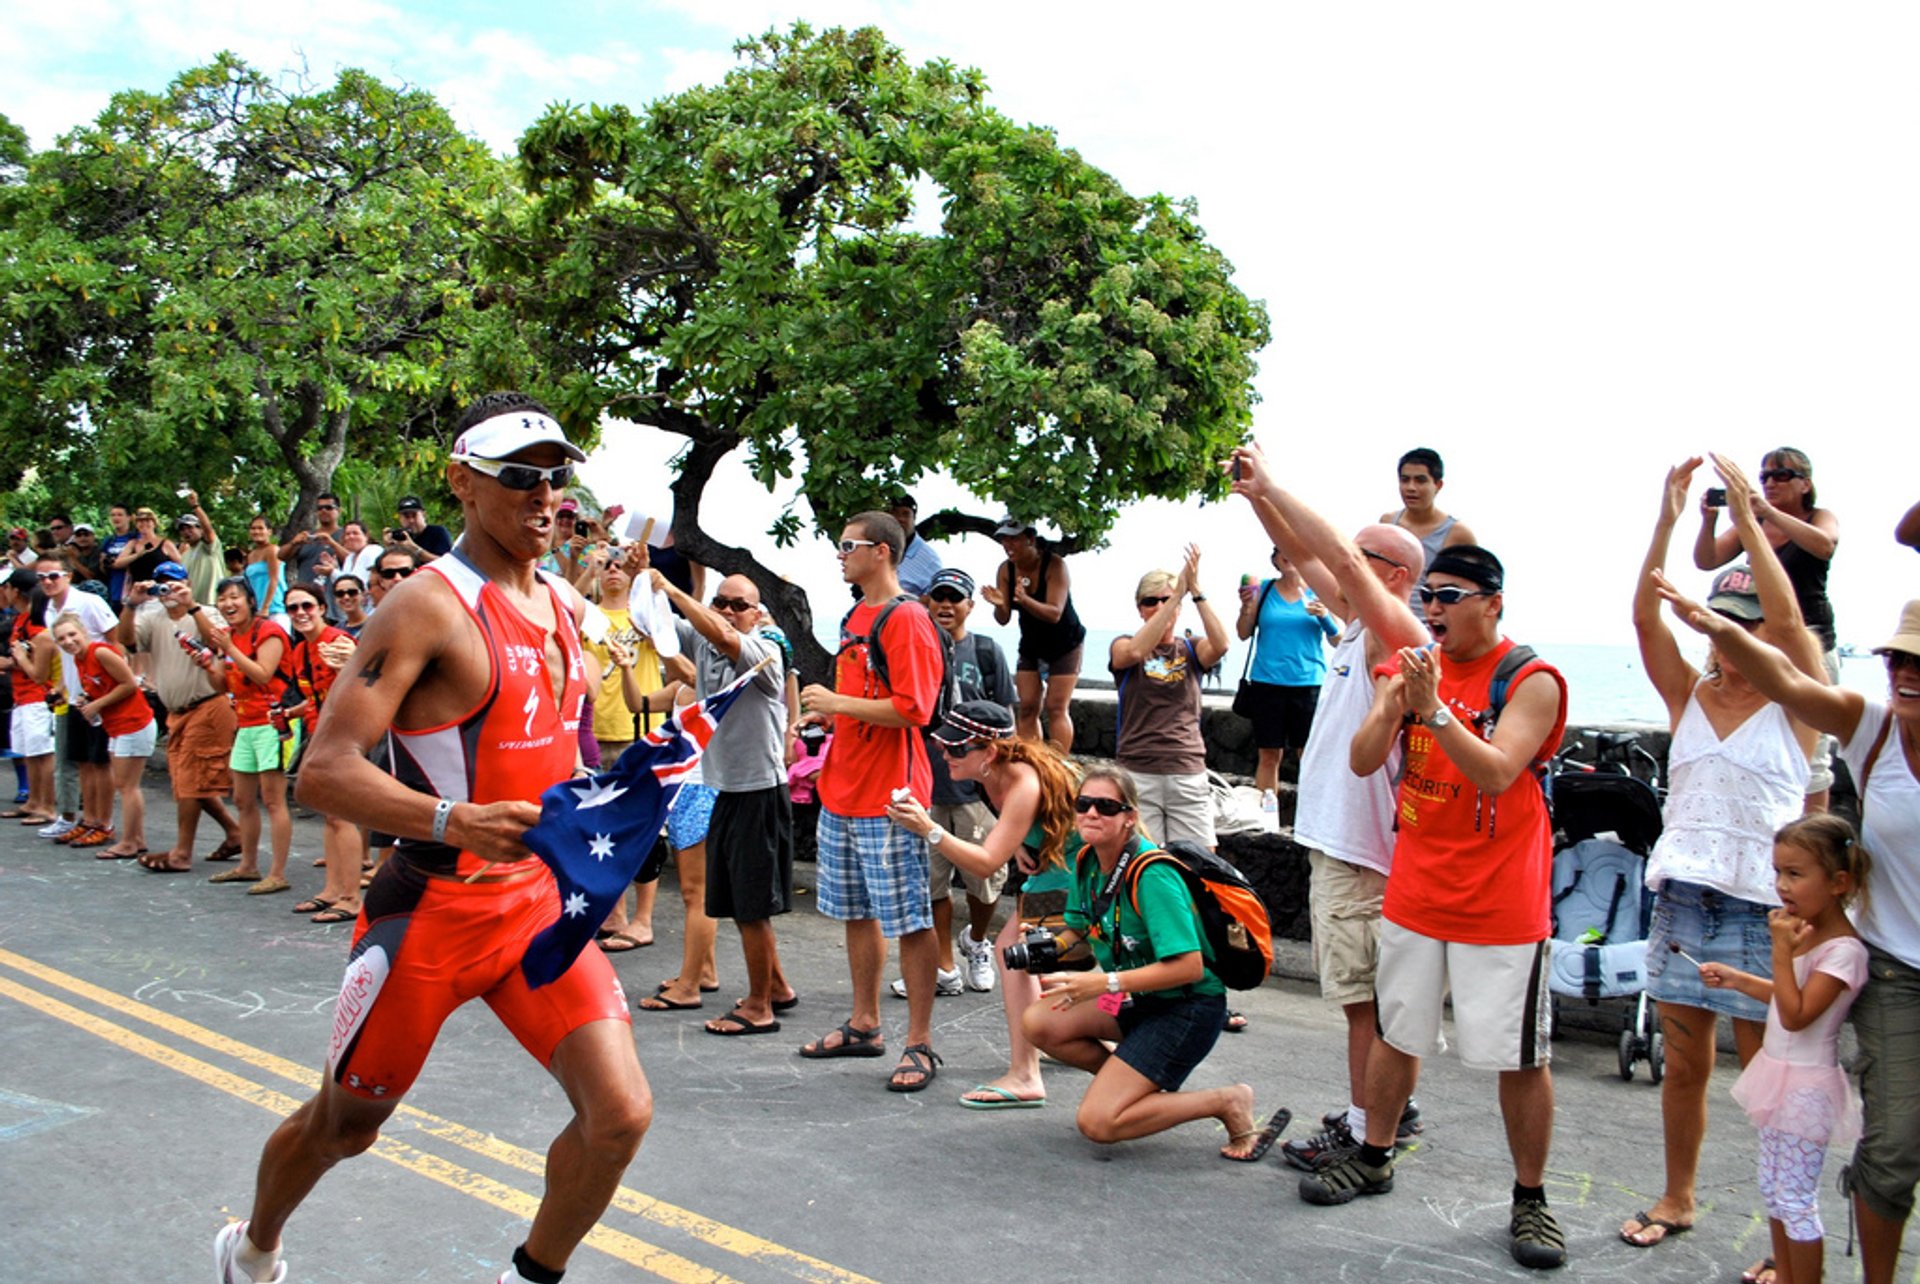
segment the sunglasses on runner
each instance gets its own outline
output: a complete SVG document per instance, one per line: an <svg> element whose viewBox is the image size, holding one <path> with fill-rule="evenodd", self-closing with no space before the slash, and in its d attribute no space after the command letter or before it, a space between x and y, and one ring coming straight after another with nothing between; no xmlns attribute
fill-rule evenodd
<svg viewBox="0 0 1920 1284"><path fill-rule="evenodd" d="M1074 808L1076 813L1084 813L1091 810L1105 817L1115 817L1131 809L1124 800L1103 797L1080 795L1074 799Z"/></svg>
<svg viewBox="0 0 1920 1284"><path fill-rule="evenodd" d="M543 468L522 464L481 460L469 456L453 455L453 459L464 464L471 469L496 480L506 489L522 492L533 490L544 481L557 490L569 486L575 470L572 464Z"/></svg>
<svg viewBox="0 0 1920 1284"><path fill-rule="evenodd" d="M838 552L843 555L850 555L861 547L877 546L877 541L862 539L843 539L838 542Z"/></svg>
<svg viewBox="0 0 1920 1284"><path fill-rule="evenodd" d="M1421 603L1426 604L1437 600L1444 605L1454 605L1470 598L1492 596L1491 592L1483 590L1470 591L1452 585L1435 588L1421 587L1417 590Z"/></svg>
<svg viewBox="0 0 1920 1284"><path fill-rule="evenodd" d="M1805 478L1806 474L1798 470L1789 468L1763 469L1758 474L1758 478L1762 483L1779 482Z"/></svg>
<svg viewBox="0 0 1920 1284"><path fill-rule="evenodd" d="M733 598L717 595L710 600L710 607L717 611L745 612L754 608L754 604L743 598Z"/></svg>
<svg viewBox="0 0 1920 1284"><path fill-rule="evenodd" d="M417 568L409 566L391 568L382 568L377 571L382 579L408 578Z"/></svg>

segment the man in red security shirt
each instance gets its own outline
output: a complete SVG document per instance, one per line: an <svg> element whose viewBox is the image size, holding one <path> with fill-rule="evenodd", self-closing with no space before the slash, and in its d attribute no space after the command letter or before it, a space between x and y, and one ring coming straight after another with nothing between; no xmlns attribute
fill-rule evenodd
<svg viewBox="0 0 1920 1284"><path fill-rule="evenodd" d="M549 1149L545 1197L503 1280L555 1284L579 1242L604 1212L652 1119L652 1099L636 1056L625 999L604 953L588 949L553 983L531 992L520 966L527 944L562 911L553 873L523 844L546 788L580 770L577 737L586 681L578 630L585 603L569 585L535 571L550 542L554 511L581 453L540 405L517 392L482 397L461 418L446 479L466 518L460 547L389 591L334 685L302 768L301 802L401 840L365 894L320 1092L274 1131L262 1155L251 1220L227 1226L215 1243L224 1284L284 1280L279 1237L294 1210L335 1162L367 1150L417 1075L443 1020L467 998L478 995L562 1086L576 1113ZM393 774L382 773L364 754L391 729Z"/></svg>
<svg viewBox="0 0 1920 1284"><path fill-rule="evenodd" d="M843 623L833 690L815 683L801 691L803 721L831 722L833 739L818 786L822 809L818 830L817 900L822 913L844 921L854 991L851 1019L801 1049L805 1057L882 1056L885 1050L878 1013L887 937L898 937L909 1008L907 1046L887 1085L895 1092L919 1092L932 1081L939 1060L929 1043L937 955L928 885L927 841L894 824L884 813L896 789L906 789L924 806L931 802L932 776L921 731L930 721L945 671L944 652L926 607L909 597L891 608L879 636L887 680L876 671L868 636L889 604L902 597L897 571L907 536L893 516L873 510L849 520L838 543L843 577L863 595Z"/></svg>

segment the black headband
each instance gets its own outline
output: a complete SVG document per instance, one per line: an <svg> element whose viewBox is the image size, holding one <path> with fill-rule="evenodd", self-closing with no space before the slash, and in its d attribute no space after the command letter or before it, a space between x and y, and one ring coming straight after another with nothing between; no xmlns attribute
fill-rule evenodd
<svg viewBox="0 0 1920 1284"><path fill-rule="evenodd" d="M1500 592L1503 586L1503 578L1500 570L1477 560L1455 555L1444 548L1426 569L1428 574L1437 572L1457 576L1469 580L1488 592Z"/></svg>

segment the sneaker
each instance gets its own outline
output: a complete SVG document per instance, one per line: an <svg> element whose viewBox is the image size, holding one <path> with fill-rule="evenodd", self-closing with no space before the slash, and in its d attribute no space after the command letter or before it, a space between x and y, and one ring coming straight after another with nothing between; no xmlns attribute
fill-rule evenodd
<svg viewBox="0 0 1920 1284"><path fill-rule="evenodd" d="M1545 1201L1531 1198L1517 1200L1513 1203L1509 1229L1511 1254L1518 1264L1532 1269L1551 1269L1564 1266L1566 1259L1564 1235Z"/></svg>
<svg viewBox="0 0 1920 1284"><path fill-rule="evenodd" d="M1403 1111L1401 1118L1397 1126L1395 1142L1396 1146L1406 1146L1411 1144L1412 1138L1422 1132L1421 1112L1416 1100L1410 1099ZM1323 1127L1331 1128L1338 1124L1344 1126L1347 1121L1347 1110L1341 1107L1322 1116Z"/></svg>
<svg viewBox="0 0 1920 1284"><path fill-rule="evenodd" d="M1325 1206L1344 1204L1359 1195L1383 1195L1393 1189L1393 1164L1391 1159L1382 1168L1374 1168L1362 1163L1358 1147L1342 1155L1322 1172L1302 1178L1299 1183L1299 1197L1307 1203Z"/></svg>
<svg viewBox="0 0 1920 1284"><path fill-rule="evenodd" d="M965 988L960 970L956 968L952 970L937 969L935 993L937 997L947 997L958 996L964 993ZM891 990L895 997L903 1000L907 998L907 987L904 978L897 978L892 982Z"/></svg>
<svg viewBox="0 0 1920 1284"><path fill-rule="evenodd" d="M1289 1165L1299 1170L1310 1173L1322 1172L1346 1154L1356 1149L1358 1143L1351 1132L1343 1113L1321 1132L1313 1136L1284 1143L1281 1148L1283 1160Z"/></svg>
<svg viewBox="0 0 1920 1284"><path fill-rule="evenodd" d="M57 818L51 823L36 831L39 837L56 839L71 832L76 826L76 822L66 818Z"/></svg>
<svg viewBox="0 0 1920 1284"><path fill-rule="evenodd" d="M90 824L82 822L76 822L64 832L54 835L51 841L61 845L71 845L77 843L95 833L95 827Z"/></svg>
<svg viewBox="0 0 1920 1284"><path fill-rule="evenodd" d="M956 941L956 948L960 958L960 970L963 974L966 988L978 992L991 992L997 983L992 943L988 941L974 942L970 930L963 929Z"/></svg>
<svg viewBox="0 0 1920 1284"><path fill-rule="evenodd" d="M228 1224L217 1234L214 1249L218 1284L255 1284L254 1277L236 1261L248 1224L245 1220ZM264 1284L281 1284L286 1278L286 1266L284 1260L276 1262L274 1272Z"/></svg>

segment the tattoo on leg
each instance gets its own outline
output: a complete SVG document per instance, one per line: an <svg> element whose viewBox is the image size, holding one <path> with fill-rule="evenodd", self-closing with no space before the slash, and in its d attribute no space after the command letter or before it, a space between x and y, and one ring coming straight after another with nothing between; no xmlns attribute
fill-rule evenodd
<svg viewBox="0 0 1920 1284"><path fill-rule="evenodd" d="M389 653L384 648L367 660L356 677L370 688L378 682L383 675L385 662Z"/></svg>

